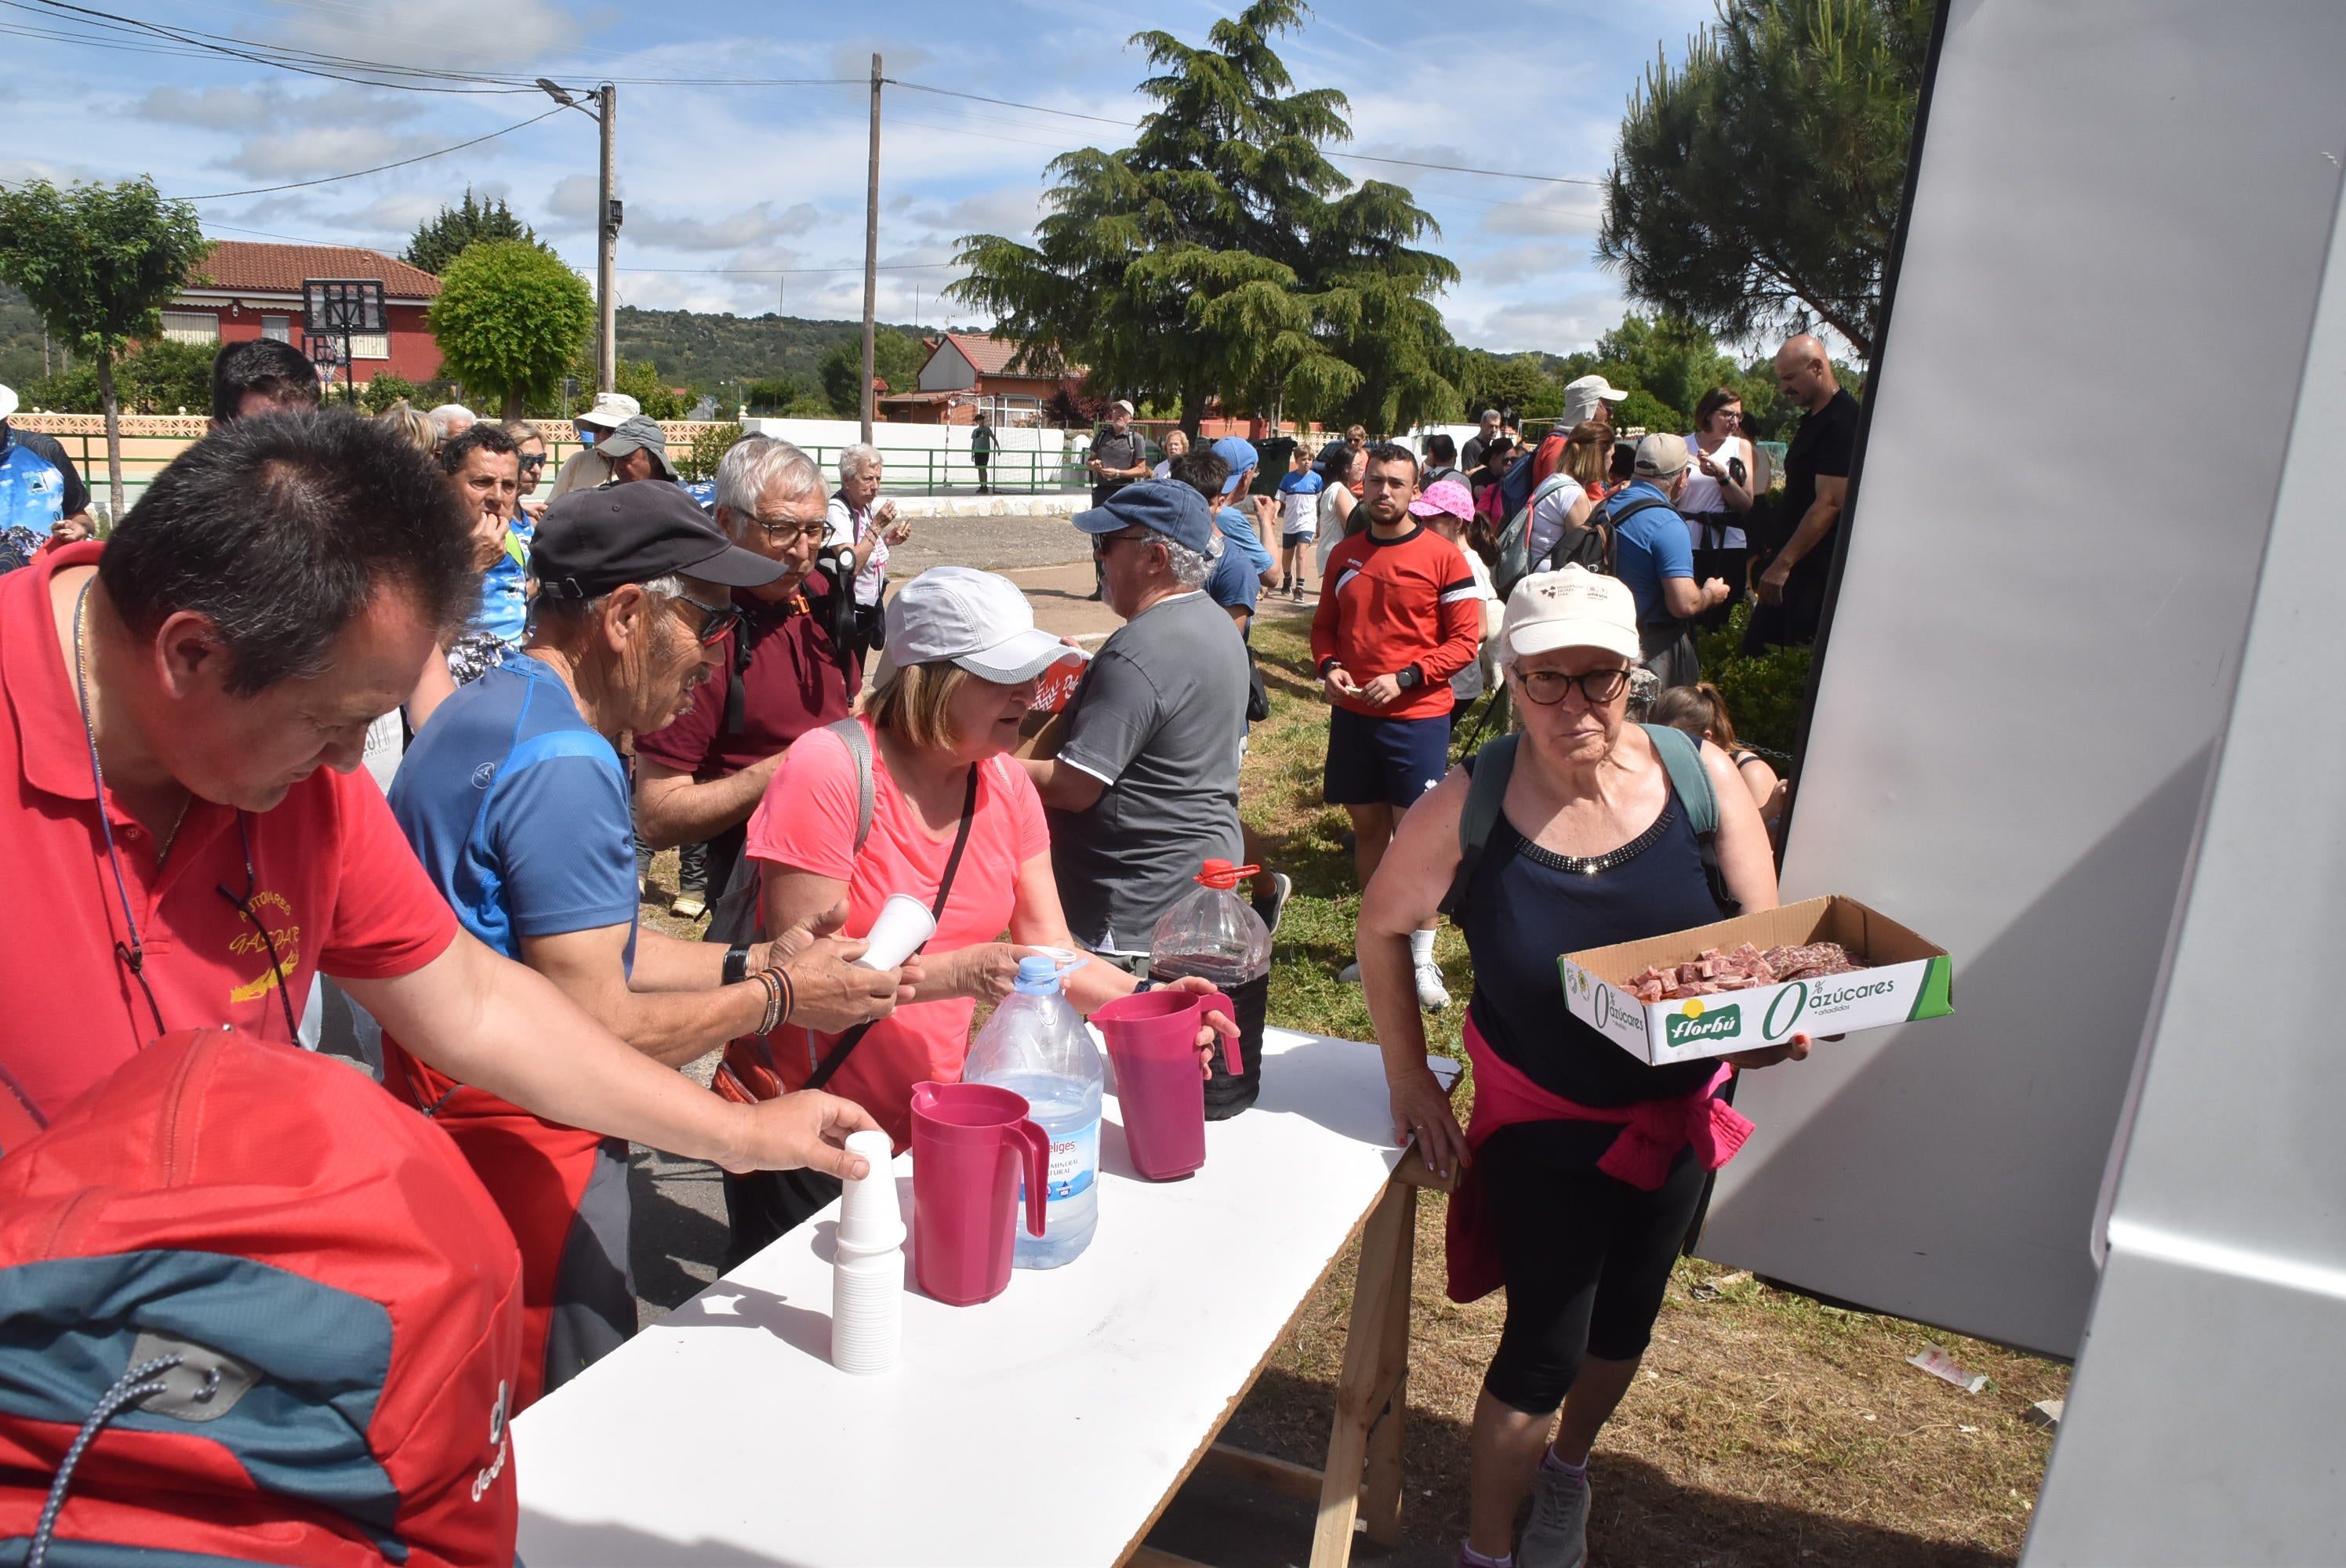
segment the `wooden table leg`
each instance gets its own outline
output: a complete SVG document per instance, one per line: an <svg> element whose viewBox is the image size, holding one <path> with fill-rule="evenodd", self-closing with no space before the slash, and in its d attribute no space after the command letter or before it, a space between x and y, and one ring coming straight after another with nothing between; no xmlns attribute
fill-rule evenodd
<svg viewBox="0 0 2346 1568"><path fill-rule="evenodd" d="M1388 1395L1388 1346L1394 1280L1413 1251L1414 1188L1396 1182L1389 1185L1365 1227L1325 1470L1311 1563L1311 1568L1344 1568L1349 1562L1371 1431Z"/></svg>
<svg viewBox="0 0 2346 1568"><path fill-rule="evenodd" d="M1390 1390L1373 1420L1368 1446L1366 1487L1362 1497L1369 1539L1382 1545L1395 1544L1400 1539L1402 1491L1402 1444L1404 1432L1418 1187L1396 1183L1404 1211L1395 1243L1397 1253L1385 1305L1378 1388Z"/></svg>

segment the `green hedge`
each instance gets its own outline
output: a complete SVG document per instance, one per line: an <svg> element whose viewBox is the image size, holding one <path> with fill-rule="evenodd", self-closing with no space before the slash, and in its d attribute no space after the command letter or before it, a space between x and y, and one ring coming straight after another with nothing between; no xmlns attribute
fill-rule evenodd
<svg viewBox="0 0 2346 1568"><path fill-rule="evenodd" d="M1719 688L1739 740L1789 755L1793 752L1812 662L1812 649L1807 646L1779 647L1749 658L1739 652L1751 608L1748 603L1737 606L1723 626L1697 639L1703 677Z"/></svg>

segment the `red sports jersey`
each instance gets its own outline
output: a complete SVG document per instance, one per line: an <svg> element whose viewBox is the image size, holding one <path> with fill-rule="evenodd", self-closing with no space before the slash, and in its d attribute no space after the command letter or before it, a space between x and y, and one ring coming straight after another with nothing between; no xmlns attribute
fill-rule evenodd
<svg viewBox="0 0 2346 1568"><path fill-rule="evenodd" d="M1388 708L1377 708L1354 699L1336 698L1340 706L1366 716L1392 718L1422 718L1449 713L1454 701L1448 677L1477 657L1481 639L1481 601L1460 546L1413 519L1408 533L1381 540L1372 529L1347 537L1327 551L1321 596L1313 618L1311 641L1315 667L1334 657L1358 685L1415 666L1423 682Z"/></svg>

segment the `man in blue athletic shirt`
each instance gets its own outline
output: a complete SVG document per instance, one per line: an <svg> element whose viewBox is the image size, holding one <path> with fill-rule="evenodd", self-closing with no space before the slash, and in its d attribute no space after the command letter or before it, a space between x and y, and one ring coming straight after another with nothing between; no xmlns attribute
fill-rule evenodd
<svg viewBox="0 0 2346 1568"><path fill-rule="evenodd" d="M728 948L639 931L628 785L614 742L623 732L658 730L712 673L711 650L740 616L728 594L777 578L783 565L728 543L677 485L641 484L573 492L551 503L532 545L539 597L523 649L448 697L416 738L389 793L393 811L428 872L474 936L542 973L638 1051L673 1066L788 1019L832 1033L888 1013L898 999L899 973L851 967L862 947L788 932L781 941ZM521 1403L560 1383L633 1332L636 1313L627 1261L627 1145L544 1121L436 1073L386 1039L386 1084L434 1115L458 1143L513 1227L524 1259L525 1334Z"/></svg>
<svg viewBox="0 0 2346 1568"><path fill-rule="evenodd" d="M56 538L66 542L91 537L87 518L88 493L75 466L56 438L40 433L13 429L9 422L18 406L18 396L12 389L0 384L0 573L26 565L39 549Z"/></svg>
<svg viewBox="0 0 2346 1568"><path fill-rule="evenodd" d="M1629 587L1637 603L1644 664L1668 687L1694 684L1701 677L1691 634L1692 617L1727 600L1731 591L1722 578L1696 583L1688 528L1674 504L1686 489L1690 459L1684 439L1669 433L1644 436L1635 452L1635 479L1606 501L1600 515L1614 531L1615 576Z"/></svg>

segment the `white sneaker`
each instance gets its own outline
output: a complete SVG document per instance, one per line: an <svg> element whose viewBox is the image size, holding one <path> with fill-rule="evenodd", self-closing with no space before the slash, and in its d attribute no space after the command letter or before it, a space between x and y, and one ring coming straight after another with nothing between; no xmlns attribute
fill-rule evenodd
<svg viewBox="0 0 2346 1568"><path fill-rule="evenodd" d="M1451 997L1444 985L1440 969L1431 962L1414 965L1414 976L1418 998L1422 1010L1430 1013L1440 1013L1451 1003Z"/></svg>
<svg viewBox="0 0 2346 1568"><path fill-rule="evenodd" d="M1360 983L1362 980L1361 967L1357 960L1343 967L1339 972L1337 977L1340 983Z"/></svg>

